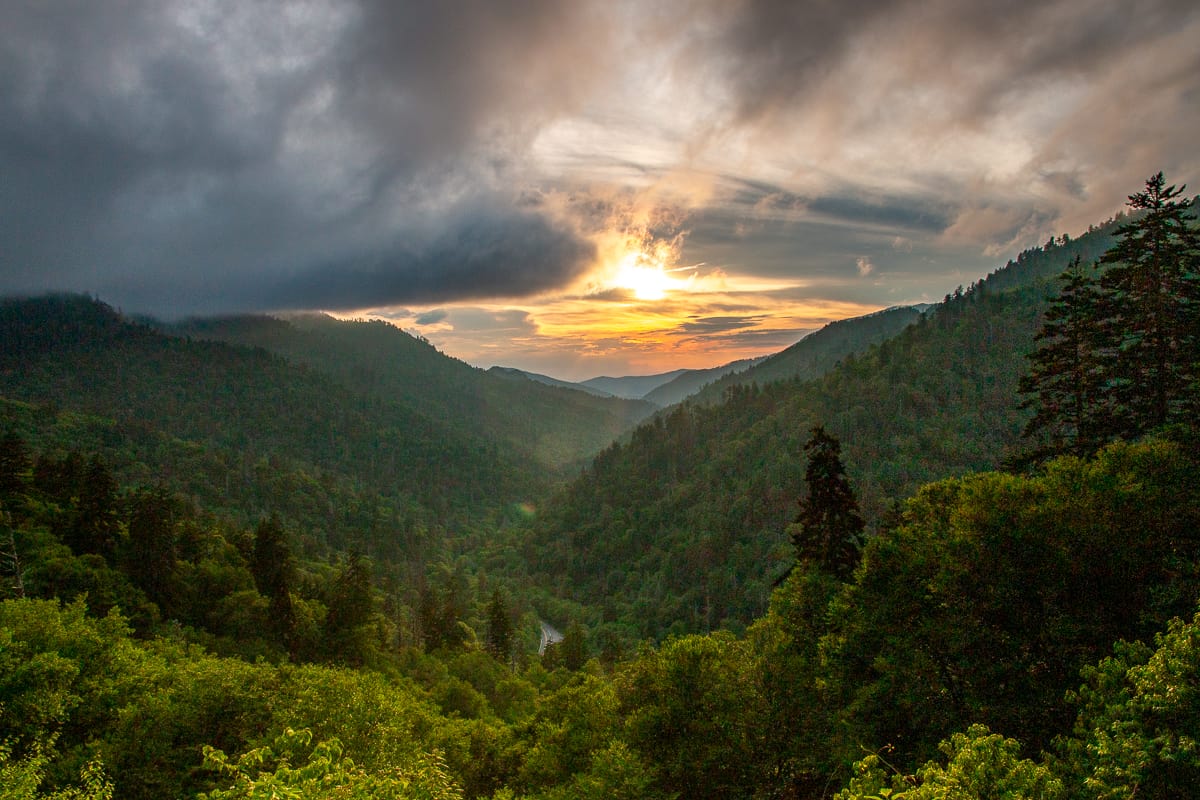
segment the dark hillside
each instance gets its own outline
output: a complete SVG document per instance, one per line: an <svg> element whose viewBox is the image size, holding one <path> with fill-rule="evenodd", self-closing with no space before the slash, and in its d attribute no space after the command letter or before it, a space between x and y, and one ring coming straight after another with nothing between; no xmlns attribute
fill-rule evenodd
<svg viewBox="0 0 1200 800"><path fill-rule="evenodd" d="M313 370L298 367L264 350L170 336L129 321L107 306L84 297L68 296L0 302L0 396L6 398L6 421L39 447L74 447L72 428L104 428L102 440L110 464L139 471L131 477L150 483L165 481L198 497L207 508L230 510L249 520L272 510L295 522L308 535L343 547L348 536L375 551L392 549L399 518L415 515L430 524L445 525L474 519L537 490L539 479L513 455L461 425L427 416L395 400L352 390Z"/></svg>

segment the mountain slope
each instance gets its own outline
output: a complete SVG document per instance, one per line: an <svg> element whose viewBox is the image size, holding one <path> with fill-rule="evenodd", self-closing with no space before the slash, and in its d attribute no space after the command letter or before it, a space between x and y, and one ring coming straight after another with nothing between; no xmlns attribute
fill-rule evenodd
<svg viewBox="0 0 1200 800"><path fill-rule="evenodd" d="M522 378L552 386L567 389L572 389L582 391L601 397L613 397L613 394L582 384L558 379L542 374L529 372L515 368L498 366L490 367L487 372L509 378Z"/></svg>
<svg viewBox="0 0 1200 800"><path fill-rule="evenodd" d="M891 308L864 316L832 322L784 350L759 362L748 369L726 376L704 388L697 396L696 401L710 403L720 401L729 387L735 385L764 384L775 381L797 378L802 380L813 379L825 373L841 360L852 354L861 352L876 344L894 336L920 318L923 309L910 306Z"/></svg>
<svg viewBox="0 0 1200 800"><path fill-rule="evenodd" d="M745 359L708 369L697 369L687 370L667 383L662 385L645 395L643 399L662 407L670 406L683 401L714 381L731 373L738 373L751 368L763 360L764 359Z"/></svg>
<svg viewBox="0 0 1200 800"><path fill-rule="evenodd" d="M174 334L262 348L322 373L354 391L376 398L398 401L419 412L471 433L555 476L569 474L608 443L654 411L654 406L640 401L601 397L574 390L479 369L440 353L431 345L384 321L340 321L324 315L303 315L282 319L260 316L243 316L196 319L166 328Z"/></svg>
<svg viewBox="0 0 1200 800"><path fill-rule="evenodd" d="M803 489L803 446L813 425L822 424L843 442L843 456L867 517L876 523L894 500L937 478L995 467L1017 440L1025 415L1018 407L1016 385L1055 277L1077 251L1090 261L1110 246L1111 225L1077 240L1029 252L969 290L954 294L894 337L812 381L797 380L728 388L725 402L711 407L688 403L634 431L629 443L611 446L543 512L527 545L527 555L538 554L542 567L532 580L554 586L561 595L602 610L593 623L605 622L609 636L632 639L744 624L762 612L772 584L793 559L785 532Z"/></svg>
<svg viewBox="0 0 1200 800"><path fill-rule="evenodd" d="M149 484L161 482L189 494L206 507L245 521L274 511L316 547L366 547L370 552L418 558L421 553L399 553L403 548L437 548L433 529L470 527L502 506L544 490L544 478L521 457L451 421L427 416L399 401L352 390L314 370L298 367L267 351L170 336L127 319L102 303L77 295L0 301L0 386L5 422L40 447L77 448L77 427L89 430L120 475Z"/></svg>
<svg viewBox="0 0 1200 800"><path fill-rule="evenodd" d="M677 369L672 371L658 374L641 376L624 376L618 377L602 376L589 379L579 383L583 386L605 392L614 396L635 399L643 398L652 391L684 374L688 370L682 369Z"/></svg>

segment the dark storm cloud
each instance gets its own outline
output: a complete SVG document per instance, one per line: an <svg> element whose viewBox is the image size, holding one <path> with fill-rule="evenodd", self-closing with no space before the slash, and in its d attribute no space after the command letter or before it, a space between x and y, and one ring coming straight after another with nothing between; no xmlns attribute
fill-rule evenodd
<svg viewBox="0 0 1200 800"><path fill-rule="evenodd" d="M532 214L508 214L486 208L477 214L457 219L451 229L421 247L411 248L402 244L394 249L370 253L358 261L342 261L309 269L294 276L267 280L259 305L283 302L286 307L317 307L336 310L363 308L372 304L388 305L398 303L430 304L448 301L523 296L551 289L584 271L594 256L592 245L577 238L573 231L556 228L548 220Z"/></svg>
<svg viewBox="0 0 1200 800"><path fill-rule="evenodd" d="M339 303L368 299L376 289L395 302L541 290L574 276L587 246L569 228L528 206L515 213L505 174L538 120L569 104L589 65L584 53L565 61L560 51L585 34L600 42L604 33L581 9L545 0L499 4L474 0L430 4L375 1L214 5L198 2L20 2L0 1L0 253L0 291L91 289L119 303L165 312L320 304L322 290ZM395 245L400 237L424 242L416 246Z"/></svg>

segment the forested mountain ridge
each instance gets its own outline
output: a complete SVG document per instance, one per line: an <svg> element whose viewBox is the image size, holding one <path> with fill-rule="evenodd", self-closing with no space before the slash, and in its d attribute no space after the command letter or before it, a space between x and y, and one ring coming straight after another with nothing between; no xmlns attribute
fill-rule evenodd
<svg viewBox="0 0 1200 800"><path fill-rule="evenodd" d="M744 370L732 373L712 382L695 395L694 401L704 403L720 403L729 387L737 385L763 384L788 379L812 380L833 368L839 361L892 337L918 320L925 309L911 306L903 306L883 310L875 313L830 323L782 351L766 358Z"/></svg>
<svg viewBox="0 0 1200 800"><path fill-rule="evenodd" d="M300 536L340 549L354 544L373 553L395 552L409 530L469 523L540 490L544 481L515 455L460 425L425 415L397 401L353 390L314 370L296 366L265 350L171 336L127 319L104 304L80 295L0 301L0 396L5 398L5 422L39 450L73 450L80 428L88 429L119 476L147 483L162 482L197 499L206 508L251 521L268 512L279 513Z"/></svg>
<svg viewBox="0 0 1200 800"><path fill-rule="evenodd" d="M614 639L625 640L744 624L762 612L773 584L791 559L785 532L804 488L802 445L812 427L821 423L842 442L846 463L873 529L895 501L931 480L994 468L1015 448L1028 413L1021 410L1017 384L1057 277L1076 254L1094 260L1111 245L1115 221L1073 240L1065 236L1028 251L968 289L955 292L895 336L817 378L729 388L724 403L709 407L688 402L634 431L627 444L616 444L601 453L586 472L546 505L525 548L530 562L542 565L533 579L588 607L602 609L593 621Z"/></svg>
<svg viewBox="0 0 1200 800"><path fill-rule="evenodd" d="M664 407L676 404L698 393L706 386L728 375L740 373L752 368L763 360L761 357L740 360L709 369L697 369L689 370L644 395L643 399Z"/></svg>
<svg viewBox="0 0 1200 800"><path fill-rule="evenodd" d="M552 475L568 475L607 444L654 411L653 405L634 400L597 397L584 392L527 381L514 381L505 375L482 370L440 353L433 346L384 321L341 321L319 313L278 318L254 315L192 319L162 328L169 333L247 346L260 347L327 375L350 389L374 397L391 399L504 448Z"/></svg>

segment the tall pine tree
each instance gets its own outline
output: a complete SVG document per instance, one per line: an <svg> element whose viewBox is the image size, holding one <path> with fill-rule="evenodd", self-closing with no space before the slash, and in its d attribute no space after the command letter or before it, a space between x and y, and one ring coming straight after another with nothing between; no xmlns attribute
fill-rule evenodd
<svg viewBox="0 0 1200 800"><path fill-rule="evenodd" d="M1196 409L1197 353L1200 340L1200 236L1192 225L1191 202L1179 199L1184 187L1167 186L1161 171L1146 182L1145 190L1129 196L1128 204L1136 216L1118 230L1118 241L1099 261L1108 267L1100 281L1105 305L1101 332L1108 341L1101 354L1110 356L1112 366L1109 390L1120 413L1114 418L1114 436L1131 438L1172 422L1193 422Z"/></svg>
<svg viewBox="0 0 1200 800"><path fill-rule="evenodd" d="M1131 219L1117 230L1118 241L1099 260L1100 279L1089 280L1076 260L1063 276L1064 288L1047 312L1030 373L1020 382L1020 391L1030 396L1021 405L1036 409L1024 433L1043 439L1033 454L1034 459L1064 453L1089 454L1113 439L1131 439L1175 423L1195 427L1200 403L1200 234L1193 225L1192 202L1179 199L1184 187L1168 186L1161 172L1147 180L1144 191L1129 196Z"/></svg>
<svg viewBox="0 0 1200 800"><path fill-rule="evenodd" d="M1030 373L1020 378L1019 391L1027 396L1020 407L1036 409L1024 430L1024 436L1043 440L1031 456L1038 458L1065 453L1084 455L1094 452L1103 441L1103 433L1110 427L1108 405L1104 390L1103 361L1099 353L1100 341L1098 323L1100 296L1094 275L1082 266L1080 257L1076 256L1061 275L1062 289L1045 314L1043 326L1035 338L1040 346L1028 356L1032 364Z"/></svg>
<svg viewBox="0 0 1200 800"><path fill-rule="evenodd" d="M847 478L840 456L840 442L826 432L822 425L812 429L812 436L805 446L808 457L805 478L808 488L808 495L800 501L800 513L790 531L799 564L809 563L841 580L848 580L858 562L864 526L856 498Z"/></svg>

